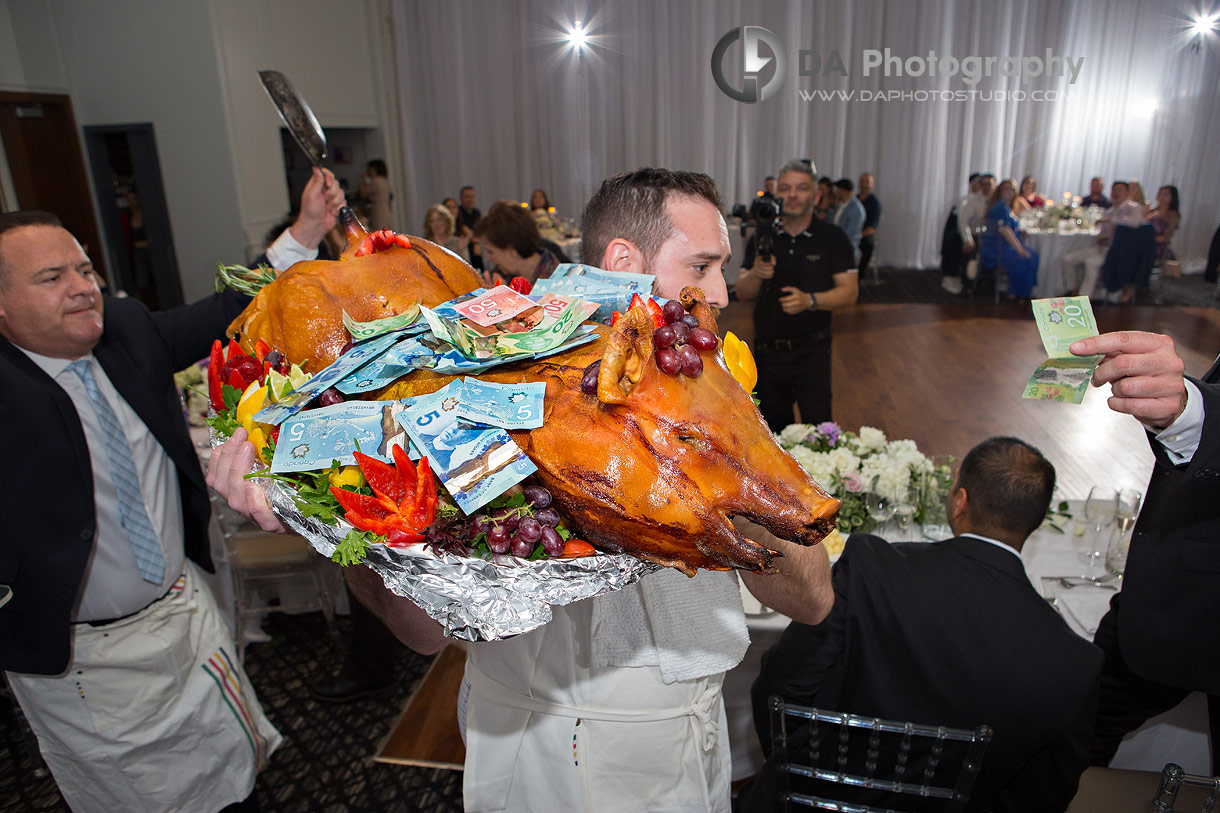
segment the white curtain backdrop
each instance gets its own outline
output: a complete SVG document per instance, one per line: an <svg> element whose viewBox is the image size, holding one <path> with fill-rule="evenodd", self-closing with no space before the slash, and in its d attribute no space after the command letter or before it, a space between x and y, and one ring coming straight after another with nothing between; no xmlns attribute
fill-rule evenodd
<svg viewBox="0 0 1220 813"><path fill-rule="evenodd" d="M1173 244L1187 266L1200 264L1219 219L1217 192L1220 187L1220 36L1191 40L1186 29L1198 7L1189 2L1069 0L868 0L808 3L678 0L534 0L390 0L401 122L401 163L410 232L418 229L425 207L474 184L484 211L498 198L527 199L533 188L543 186L563 217L578 217L584 202L608 174L645 165L705 171L717 179L727 205L750 200L766 175L790 157L809 157L832 179L874 171L884 211L877 243L883 265L937 266L941 231L950 203L962 193L970 170L991 171L1001 177L1034 174L1043 195L1086 194L1090 176L1140 179L1151 199L1160 184L1180 187L1183 224ZM745 24L772 30L788 56L783 86L775 96L753 105L734 101L717 89L711 70L711 52L723 34ZM1084 57L1075 85L1065 77L1004 77L997 74L972 86L955 77L864 75L863 51L888 49L898 57L1043 56ZM798 76L800 50L817 50L824 70L836 51L848 74ZM978 93L962 100L876 99L878 93L973 91ZM591 35L591 45L578 57L563 41L565 30L579 18ZM729 82L741 87L741 41L725 59ZM841 91L850 98L804 100L801 93ZM1060 98L1032 100L1034 90Z"/></svg>

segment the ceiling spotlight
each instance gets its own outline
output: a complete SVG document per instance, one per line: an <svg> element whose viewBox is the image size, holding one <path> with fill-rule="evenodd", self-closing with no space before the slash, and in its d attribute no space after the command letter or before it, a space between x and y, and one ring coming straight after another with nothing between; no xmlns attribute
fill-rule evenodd
<svg viewBox="0 0 1220 813"><path fill-rule="evenodd" d="M583 22L577 19L568 33L568 43L578 52L582 52L587 43L587 35L583 27Z"/></svg>
<svg viewBox="0 0 1220 813"><path fill-rule="evenodd" d="M1202 36L1211 33L1216 27L1220 14L1213 14L1206 16L1200 15L1195 17L1190 28L1190 34L1193 36Z"/></svg>

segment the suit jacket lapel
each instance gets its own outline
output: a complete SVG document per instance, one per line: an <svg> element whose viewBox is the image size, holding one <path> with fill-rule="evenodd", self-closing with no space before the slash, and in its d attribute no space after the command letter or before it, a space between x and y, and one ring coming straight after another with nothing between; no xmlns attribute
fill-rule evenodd
<svg viewBox="0 0 1220 813"><path fill-rule="evenodd" d="M82 424L71 399L63 388L21 350L6 339L0 337L0 354L18 369L31 376L35 383L46 390L54 402L68 434L76 462L86 474L86 480L91 481L91 463ZM10 428L11 431L21 431L16 428Z"/></svg>
<svg viewBox="0 0 1220 813"><path fill-rule="evenodd" d="M1219 354L1213 364L1201 379L1205 383L1215 383L1220 382L1220 356Z"/></svg>

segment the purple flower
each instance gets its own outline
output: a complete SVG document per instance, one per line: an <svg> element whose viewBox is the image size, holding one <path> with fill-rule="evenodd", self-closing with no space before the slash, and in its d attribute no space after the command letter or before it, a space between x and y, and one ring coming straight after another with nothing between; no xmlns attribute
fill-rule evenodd
<svg viewBox="0 0 1220 813"><path fill-rule="evenodd" d="M816 431L826 437L828 441L833 447L842 433L841 427L836 423L828 421L816 425Z"/></svg>

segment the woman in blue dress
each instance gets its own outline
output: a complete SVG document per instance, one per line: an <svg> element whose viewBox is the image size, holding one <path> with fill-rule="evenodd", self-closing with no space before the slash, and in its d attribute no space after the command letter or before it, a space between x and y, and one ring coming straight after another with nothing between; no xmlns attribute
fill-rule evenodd
<svg viewBox="0 0 1220 813"><path fill-rule="evenodd" d="M980 268L992 268L1001 263L1009 279L1008 296L1028 300L1037 281L1038 254L1025 248L1018 238L1019 221L1010 209L1017 192L1016 183L1011 179L1006 179L999 184L988 202L987 230L983 237L980 252Z"/></svg>

